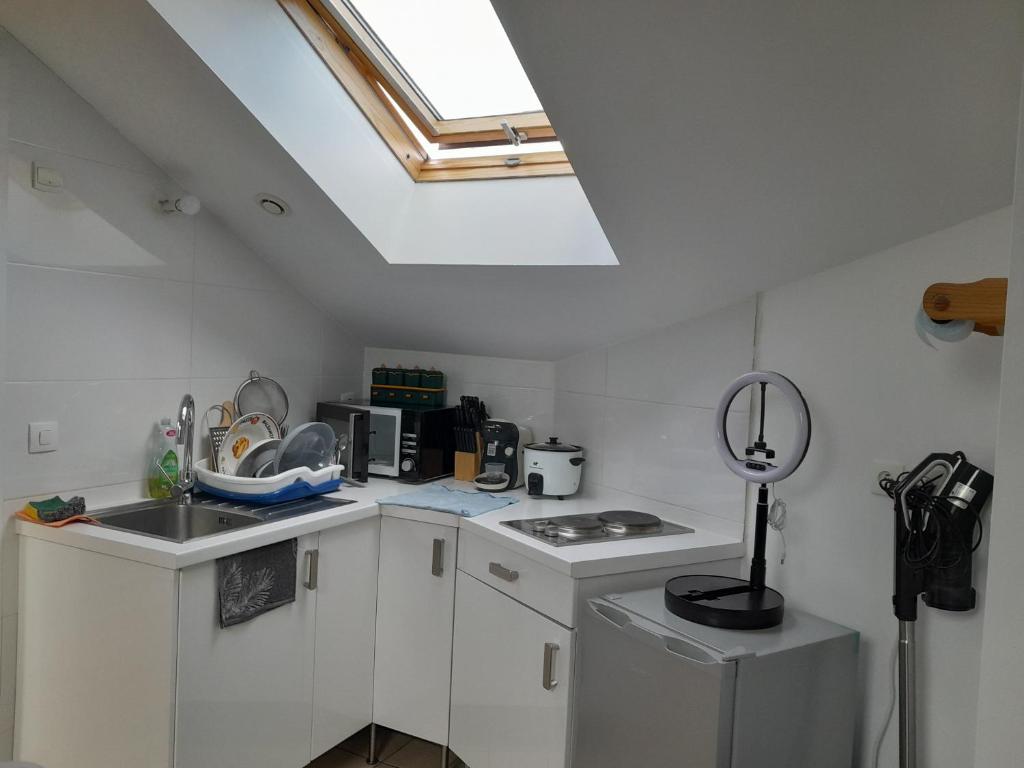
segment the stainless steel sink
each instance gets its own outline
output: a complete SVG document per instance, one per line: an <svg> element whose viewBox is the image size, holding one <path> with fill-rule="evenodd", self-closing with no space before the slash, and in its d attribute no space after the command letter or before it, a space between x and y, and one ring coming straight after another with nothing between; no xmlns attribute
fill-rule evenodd
<svg viewBox="0 0 1024 768"><path fill-rule="evenodd" d="M100 524L109 527L181 543L190 540L229 531L263 522L262 518L245 512L221 509L217 506L195 501L186 503L169 500L145 502L112 509L92 515Z"/></svg>
<svg viewBox="0 0 1024 768"><path fill-rule="evenodd" d="M153 500L101 510L89 515L103 526L180 543L203 537L225 533L242 528L355 503L351 500L329 499L319 497L263 506L227 501L204 495L196 495L189 503L170 500Z"/></svg>

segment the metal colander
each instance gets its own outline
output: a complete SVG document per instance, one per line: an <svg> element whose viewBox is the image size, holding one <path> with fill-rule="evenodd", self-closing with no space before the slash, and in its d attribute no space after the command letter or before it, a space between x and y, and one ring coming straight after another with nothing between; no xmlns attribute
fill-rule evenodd
<svg viewBox="0 0 1024 768"><path fill-rule="evenodd" d="M260 375L256 370L252 370L249 376L237 389L234 400L237 416L255 413L264 413L274 419L278 425L283 425L289 410L289 400L283 387L273 379Z"/></svg>

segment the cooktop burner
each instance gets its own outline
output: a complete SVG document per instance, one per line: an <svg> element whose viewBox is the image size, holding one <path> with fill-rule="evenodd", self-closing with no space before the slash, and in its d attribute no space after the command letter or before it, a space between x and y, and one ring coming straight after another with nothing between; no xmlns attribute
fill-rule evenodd
<svg viewBox="0 0 1024 768"><path fill-rule="evenodd" d="M504 521L501 524L519 531L531 537L539 539L552 546L563 546L593 542L692 533L693 529L663 520L655 515L632 510L611 510L599 513L558 516L554 517Z"/></svg>
<svg viewBox="0 0 1024 768"><path fill-rule="evenodd" d="M647 533L659 530L663 524L660 518L652 514L629 510L611 510L599 514L599 519L606 529L612 530L617 533Z"/></svg>

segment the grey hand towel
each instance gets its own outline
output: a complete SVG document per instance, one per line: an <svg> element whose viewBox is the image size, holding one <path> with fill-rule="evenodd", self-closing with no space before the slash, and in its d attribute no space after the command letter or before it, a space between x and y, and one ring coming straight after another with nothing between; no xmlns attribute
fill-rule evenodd
<svg viewBox="0 0 1024 768"><path fill-rule="evenodd" d="M295 600L297 564L297 540L295 538L216 560L220 609L220 623L222 628L248 621L268 611Z"/></svg>

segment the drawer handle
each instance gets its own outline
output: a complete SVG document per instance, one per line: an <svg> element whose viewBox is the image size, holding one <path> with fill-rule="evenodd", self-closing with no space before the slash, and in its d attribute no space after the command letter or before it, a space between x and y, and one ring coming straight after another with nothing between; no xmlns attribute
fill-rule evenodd
<svg viewBox="0 0 1024 768"><path fill-rule="evenodd" d="M489 573L499 578L509 582L515 582L519 577L519 572L515 570L509 569L496 562L489 562Z"/></svg>
<svg viewBox="0 0 1024 768"><path fill-rule="evenodd" d="M558 643L546 642L544 646L543 675L543 679L542 683L545 690L551 691L558 685L558 681L554 679L555 655L559 648Z"/></svg>
<svg viewBox="0 0 1024 768"><path fill-rule="evenodd" d="M431 574L436 577L442 577L444 569L444 559L445 539L433 539L432 559Z"/></svg>
<svg viewBox="0 0 1024 768"><path fill-rule="evenodd" d="M308 590L313 591L317 589L318 577L318 569L319 553L318 549L314 549L305 551L306 569L306 578L302 585Z"/></svg>

